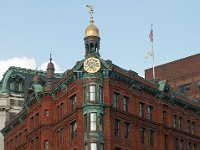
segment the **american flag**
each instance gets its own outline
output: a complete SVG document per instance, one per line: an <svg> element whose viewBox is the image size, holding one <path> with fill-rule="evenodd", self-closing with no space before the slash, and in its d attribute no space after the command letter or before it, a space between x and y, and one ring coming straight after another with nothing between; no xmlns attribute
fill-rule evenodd
<svg viewBox="0 0 200 150"><path fill-rule="evenodd" d="M151 29L149 36L151 42L153 42L153 30Z"/></svg>

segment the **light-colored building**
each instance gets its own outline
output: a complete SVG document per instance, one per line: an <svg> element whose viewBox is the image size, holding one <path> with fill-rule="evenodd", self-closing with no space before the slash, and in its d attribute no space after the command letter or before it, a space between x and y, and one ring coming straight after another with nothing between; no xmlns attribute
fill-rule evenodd
<svg viewBox="0 0 200 150"><path fill-rule="evenodd" d="M39 75L41 79L41 84L44 85L45 83L46 77L46 73L42 71L28 69L24 68L16 67L10 67L4 74L2 79L0 82L0 130L4 128L6 123L10 120L18 113L24 108L24 100L28 92L30 87L33 86L32 83L34 76ZM0 134L0 150L4 150L3 137L2 133L0 133ZM56 78L59 77L59 74L56 74Z"/></svg>

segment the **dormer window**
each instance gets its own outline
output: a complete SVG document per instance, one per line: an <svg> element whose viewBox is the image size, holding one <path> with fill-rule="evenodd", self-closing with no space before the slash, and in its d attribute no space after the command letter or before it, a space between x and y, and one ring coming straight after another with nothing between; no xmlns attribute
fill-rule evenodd
<svg viewBox="0 0 200 150"><path fill-rule="evenodd" d="M17 92L22 92L23 91L23 87L24 77L20 75L15 75L11 77L10 76L9 83L9 87L10 91Z"/></svg>

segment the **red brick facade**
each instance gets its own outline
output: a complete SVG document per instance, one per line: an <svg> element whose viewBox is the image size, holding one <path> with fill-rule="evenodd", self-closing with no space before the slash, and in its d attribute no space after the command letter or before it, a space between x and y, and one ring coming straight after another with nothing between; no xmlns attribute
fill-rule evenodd
<svg viewBox="0 0 200 150"><path fill-rule="evenodd" d="M175 89L175 91L188 97L191 99L199 99L200 97L200 67L199 69L200 63L200 54L196 54L188 57L161 65L155 67L156 80L158 81L161 80L168 80L169 84ZM152 68L145 70L145 78L149 80L151 80L153 79L152 74ZM181 93L181 85L184 89L184 85L188 85L189 89L186 89L185 93L183 90Z"/></svg>
<svg viewBox="0 0 200 150"><path fill-rule="evenodd" d="M200 149L200 130L197 128L200 126L200 122L198 114L199 109L199 105L189 103L187 108L178 104L170 102L167 97L160 99L156 96L158 86L149 82L138 76L132 73L128 73L118 67L113 65L112 69L115 74L110 74L109 78L105 77L103 81L104 111L103 118L104 143L104 150L110 150L119 149L123 150L128 149L139 149L144 150L149 149L162 150L173 150L177 144L178 149L183 144L184 149L195 147L196 150ZM45 94L31 105L27 112L22 112L16 116L14 120L11 120L4 130L5 136L5 150L38 150L46 149L51 150L61 150L65 149L74 150L84 150L84 125L83 106L84 100L83 95L83 82L85 79L80 79L75 79L68 84L64 89L61 89L54 95ZM59 81L57 85L73 75L74 73L70 72ZM137 87L125 80L130 78L130 81L138 82L141 87ZM76 94L76 100L75 105L73 105L71 99ZM186 101L179 97L178 95L176 101ZM117 101L115 104L114 100L117 94ZM26 113L25 117L22 117L23 113ZM75 129L73 129L72 125L75 125ZM125 97L127 101L124 103Z"/></svg>

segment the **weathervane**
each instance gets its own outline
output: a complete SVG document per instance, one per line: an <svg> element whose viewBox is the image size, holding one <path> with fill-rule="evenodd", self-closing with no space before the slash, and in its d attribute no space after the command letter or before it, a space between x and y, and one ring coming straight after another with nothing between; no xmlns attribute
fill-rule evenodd
<svg viewBox="0 0 200 150"><path fill-rule="evenodd" d="M50 63L52 60L52 54L50 52Z"/></svg>
<svg viewBox="0 0 200 150"><path fill-rule="evenodd" d="M85 6L89 9L88 10L90 17L90 22L93 23L94 22L93 17L94 11L94 7L91 5L87 5Z"/></svg>

